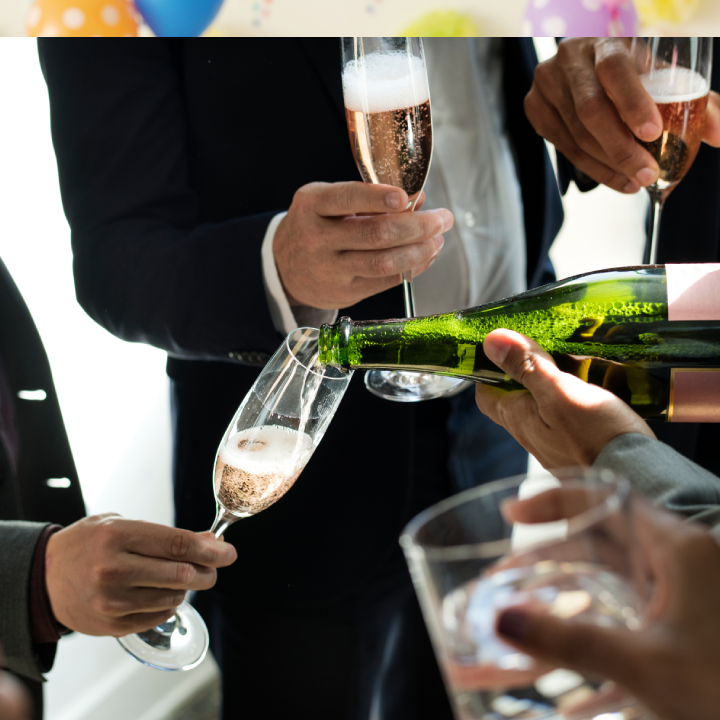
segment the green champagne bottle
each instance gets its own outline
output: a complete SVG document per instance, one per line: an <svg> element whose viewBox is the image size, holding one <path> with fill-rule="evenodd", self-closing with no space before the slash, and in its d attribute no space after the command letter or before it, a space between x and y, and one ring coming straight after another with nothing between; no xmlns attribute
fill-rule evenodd
<svg viewBox="0 0 720 720"><path fill-rule="evenodd" d="M354 322L347 318L321 328L319 339L319 361L345 369L397 369L442 374L517 390L520 386L486 358L481 345L486 335L497 328L509 328L532 338L550 353L562 370L615 393L645 418L681 422L720 422L720 264L642 266L610 269L579 275L502 300L458 312L410 319Z"/></svg>

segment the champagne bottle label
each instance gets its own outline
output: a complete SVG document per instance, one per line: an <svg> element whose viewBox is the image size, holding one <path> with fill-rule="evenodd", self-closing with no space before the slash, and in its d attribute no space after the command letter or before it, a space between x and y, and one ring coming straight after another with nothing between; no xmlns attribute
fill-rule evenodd
<svg viewBox="0 0 720 720"><path fill-rule="evenodd" d="M665 268L667 281L668 317L669 321L700 321L704 320L715 321L720 320L720 264L666 264Z"/></svg>
<svg viewBox="0 0 720 720"><path fill-rule="evenodd" d="M684 422L702 423L707 422L720 422L720 368L706 368L686 369L676 368L671 371L671 384L668 411L668 421L677 423Z"/></svg>

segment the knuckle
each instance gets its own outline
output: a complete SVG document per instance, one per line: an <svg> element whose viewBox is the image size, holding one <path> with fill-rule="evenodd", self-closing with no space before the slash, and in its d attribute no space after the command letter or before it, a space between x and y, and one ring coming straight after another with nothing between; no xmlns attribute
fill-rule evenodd
<svg viewBox="0 0 720 720"><path fill-rule="evenodd" d="M203 564L210 565L215 565L220 561L219 551L215 543L202 543L200 550L200 560Z"/></svg>
<svg viewBox="0 0 720 720"><path fill-rule="evenodd" d="M117 614L118 607L120 603L116 600L112 599L109 595L103 593L93 596L90 602L91 609L97 614L103 616L112 616Z"/></svg>
<svg viewBox="0 0 720 720"><path fill-rule="evenodd" d="M103 549L113 549L123 544L127 537L127 534L123 526L123 523L116 518L107 518L99 527L97 540Z"/></svg>
<svg viewBox="0 0 720 720"><path fill-rule="evenodd" d="M627 65L629 57L625 47L616 43L606 41L603 43L602 52L598 53L595 64L596 73L601 80L614 78L624 73L627 69Z"/></svg>
<svg viewBox="0 0 720 720"><path fill-rule="evenodd" d="M524 352L516 361L516 375L518 382L524 385L527 379L536 372L538 363L537 357L534 353Z"/></svg>
<svg viewBox="0 0 720 720"><path fill-rule="evenodd" d="M191 583L197 574L195 567L189 563L176 563L176 570L175 581L179 584L185 586Z"/></svg>
<svg viewBox="0 0 720 720"><path fill-rule="evenodd" d="M616 166L621 169L629 169L633 175L632 169L637 164L639 145L635 144L632 140L628 139L627 143L623 143L610 151L610 156Z"/></svg>
<svg viewBox="0 0 720 720"><path fill-rule="evenodd" d="M607 106L606 99L595 91L591 91L583 94L576 99L575 104L575 110L578 117L584 125L595 120L603 113Z"/></svg>
<svg viewBox="0 0 720 720"><path fill-rule="evenodd" d="M368 219L368 222L363 223L364 239L366 246L371 249L379 249L385 247L391 240L392 224L387 222L385 216L376 218Z"/></svg>
<svg viewBox="0 0 720 720"><path fill-rule="evenodd" d="M182 531L171 533L169 540L169 553L172 558L182 558L186 556L190 550L191 544L191 539L189 535Z"/></svg>
<svg viewBox="0 0 720 720"><path fill-rule="evenodd" d="M426 213L417 216L420 221L420 226L421 238L431 238L441 233L443 229L442 222L433 214Z"/></svg>
<svg viewBox="0 0 720 720"><path fill-rule="evenodd" d="M353 183L343 183L335 194L335 205L340 209L347 210L357 206L357 196L356 185Z"/></svg>
<svg viewBox="0 0 720 720"><path fill-rule="evenodd" d="M573 56L573 45L570 39L565 39L558 44L557 51L556 55L558 62L563 63L570 61Z"/></svg>
<svg viewBox="0 0 720 720"><path fill-rule="evenodd" d="M104 588L116 585L122 579L123 573L119 566L112 564L101 564L95 568L91 573L90 579L91 583L94 587Z"/></svg>
<svg viewBox="0 0 720 720"><path fill-rule="evenodd" d="M394 275L398 272L395 266L395 262L393 256L389 253L377 253L370 259L371 269L372 273L378 277L382 277Z"/></svg>

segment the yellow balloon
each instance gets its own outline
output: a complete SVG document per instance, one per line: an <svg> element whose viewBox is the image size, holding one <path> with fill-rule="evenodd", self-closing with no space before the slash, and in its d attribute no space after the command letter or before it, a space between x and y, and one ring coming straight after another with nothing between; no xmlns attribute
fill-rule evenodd
<svg viewBox="0 0 720 720"><path fill-rule="evenodd" d="M681 23L689 21L695 13L699 5L699 0L636 0L636 7L640 18L643 25L652 25L660 23Z"/></svg>
<svg viewBox="0 0 720 720"><path fill-rule="evenodd" d="M138 15L133 3L129 0L36 0L29 10L26 27L27 35L32 37L45 36L72 37L137 37L139 28Z"/></svg>
<svg viewBox="0 0 720 720"><path fill-rule="evenodd" d="M431 12L423 16L404 29L398 36L403 37L469 37L482 36L481 30L477 23L470 17L453 10Z"/></svg>

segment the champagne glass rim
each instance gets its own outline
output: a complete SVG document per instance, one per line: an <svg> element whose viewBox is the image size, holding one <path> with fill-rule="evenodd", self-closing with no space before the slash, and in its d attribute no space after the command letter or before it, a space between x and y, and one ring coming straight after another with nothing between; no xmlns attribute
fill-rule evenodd
<svg viewBox="0 0 720 720"><path fill-rule="evenodd" d="M285 338L284 343L287 353L288 359L293 361L306 371L318 377L321 377L323 381L338 382L348 382L354 371L345 372L340 369L329 366L325 366L324 372L321 373L301 360L296 353L300 345L311 340L311 336L314 332L319 337L320 329L312 327L299 327L289 333ZM300 332L300 336L293 340L293 337Z"/></svg>
<svg viewBox="0 0 720 720"><path fill-rule="evenodd" d="M462 505L484 496L519 486L524 480L546 478L542 473L524 473L509 478L497 480L459 493L428 508L411 520L402 532L399 542L405 552L411 554L420 554L430 561L451 561L499 557L512 551L510 538L457 544L445 546L419 543L416 539L419 531L430 521ZM553 469L552 474L566 486L604 487L608 489L608 495L591 508L567 519L567 534L564 540L553 539L540 543L533 548L563 542L609 516L623 506L630 496L631 486L626 478L607 468L578 468Z"/></svg>

